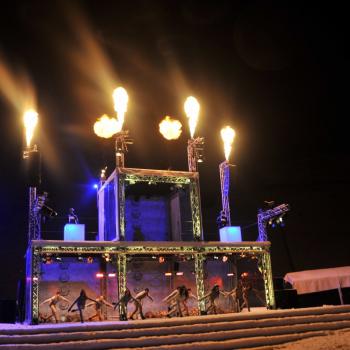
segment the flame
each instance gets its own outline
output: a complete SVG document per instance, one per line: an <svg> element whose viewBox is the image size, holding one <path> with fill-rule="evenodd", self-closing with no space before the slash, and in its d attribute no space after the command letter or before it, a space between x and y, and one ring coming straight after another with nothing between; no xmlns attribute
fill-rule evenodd
<svg viewBox="0 0 350 350"><path fill-rule="evenodd" d="M26 132L26 142L28 149L30 146L31 142L34 132L36 126L38 122L38 113L35 111L31 109L25 112L23 118L24 125Z"/></svg>
<svg viewBox="0 0 350 350"><path fill-rule="evenodd" d="M121 130L121 126L119 122L116 118L111 118L106 115L104 115L98 119L97 120L94 125L94 131L97 136L104 138L109 138Z"/></svg>
<svg viewBox="0 0 350 350"><path fill-rule="evenodd" d="M120 129L121 131L124 121L124 116L127 110L128 96L127 91L122 87L117 87L113 92L114 108L117 113L118 122L120 123Z"/></svg>
<svg viewBox="0 0 350 350"><path fill-rule="evenodd" d="M182 126L181 122L179 120L173 119L169 116L166 116L159 124L159 130L163 137L167 139L168 140L173 140L178 139L182 132L181 128Z"/></svg>
<svg viewBox="0 0 350 350"><path fill-rule="evenodd" d="M235 130L228 126L224 127L226 128L221 129L221 136L224 143L224 151L226 160L228 161L232 148L232 144L235 136Z"/></svg>
<svg viewBox="0 0 350 350"><path fill-rule="evenodd" d="M199 115L200 106L196 98L192 96L189 96L186 100L184 106L185 112L187 116L189 119L189 125L191 137L193 139Z"/></svg>

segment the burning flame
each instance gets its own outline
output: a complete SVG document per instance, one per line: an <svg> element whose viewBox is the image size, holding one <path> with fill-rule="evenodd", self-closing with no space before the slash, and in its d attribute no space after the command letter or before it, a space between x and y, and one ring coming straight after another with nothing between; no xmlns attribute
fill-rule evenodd
<svg viewBox="0 0 350 350"><path fill-rule="evenodd" d="M196 98L192 96L191 96L186 99L184 106L185 112L187 116L189 119L189 125L191 137L193 139L199 115L200 106Z"/></svg>
<svg viewBox="0 0 350 350"><path fill-rule="evenodd" d="M23 119L26 132L26 142L28 149L30 146L31 142L34 132L36 126L38 122L38 113L32 109L25 111Z"/></svg>
<svg viewBox="0 0 350 350"><path fill-rule="evenodd" d="M226 128L221 129L221 136L224 143L224 151L226 160L228 161L232 148L232 144L235 136L235 130L228 126L224 127Z"/></svg>
<svg viewBox="0 0 350 350"><path fill-rule="evenodd" d="M182 126L181 122L178 120L172 119L171 117L167 116L159 123L159 130L163 137L167 139L168 140L173 140L178 139L182 132L181 128Z"/></svg>
<svg viewBox="0 0 350 350"><path fill-rule="evenodd" d="M111 118L106 115L104 115L98 119L97 120L94 125L94 131L97 136L104 138L109 138L121 130L121 126L119 122L116 118Z"/></svg>
<svg viewBox="0 0 350 350"><path fill-rule="evenodd" d="M113 92L114 108L117 113L117 115L118 121L120 125L120 129L119 131L122 129L124 121L124 116L127 110L128 96L127 91L122 87L117 87Z"/></svg>

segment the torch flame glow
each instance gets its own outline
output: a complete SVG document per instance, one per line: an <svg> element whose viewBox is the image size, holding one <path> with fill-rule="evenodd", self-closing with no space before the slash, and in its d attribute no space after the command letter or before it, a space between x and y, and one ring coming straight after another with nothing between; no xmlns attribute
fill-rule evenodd
<svg viewBox="0 0 350 350"><path fill-rule="evenodd" d="M193 139L199 115L200 106L196 98L192 96L189 96L186 100L184 106L185 112L187 116L189 119L189 125L191 137Z"/></svg>
<svg viewBox="0 0 350 350"><path fill-rule="evenodd" d="M26 131L26 142L28 149L30 146L30 145L34 132L36 126L38 122L38 113L35 111L31 109L29 110L28 110L24 113L23 120Z"/></svg>
<svg viewBox="0 0 350 350"><path fill-rule="evenodd" d="M119 122L116 118L111 118L106 115L104 115L98 119L97 120L94 125L94 131L97 136L104 138L109 138L121 130L121 126Z"/></svg>
<svg viewBox="0 0 350 350"><path fill-rule="evenodd" d="M224 150L226 161L228 161L232 149L232 145L235 135L235 130L228 126L224 127L226 128L221 129L221 136L224 143Z"/></svg>
<svg viewBox="0 0 350 350"><path fill-rule="evenodd" d="M117 87L113 92L114 108L117 113L118 122L120 123L120 130L122 129L124 121L124 116L127 110L128 99L128 95L126 90L122 87Z"/></svg>
<svg viewBox="0 0 350 350"><path fill-rule="evenodd" d="M163 137L167 139L168 140L173 140L178 139L182 132L181 128L182 126L181 122L168 116L166 116L159 124L159 130Z"/></svg>

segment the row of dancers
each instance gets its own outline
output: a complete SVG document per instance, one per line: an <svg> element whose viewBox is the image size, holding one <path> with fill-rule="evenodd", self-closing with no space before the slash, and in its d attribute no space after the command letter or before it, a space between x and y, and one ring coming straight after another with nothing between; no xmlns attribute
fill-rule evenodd
<svg viewBox="0 0 350 350"><path fill-rule="evenodd" d="M231 298L234 312L240 312L245 306L250 311L248 292L252 289L250 284L246 284L238 283L237 287L228 292L221 290L218 284L215 284L203 297L199 299L192 293L191 288L188 288L184 285L179 286L167 296L162 301L168 304L167 317L177 316L181 317L190 315L188 305L190 299L201 301L205 300L207 306L205 312L206 314L210 313L217 314L218 309L216 303L220 295ZM143 301L146 297L153 303L153 299L147 287L133 297L128 287L117 302L110 303L101 295L95 299L88 297L84 289L82 289L79 296L68 308L68 312L79 312L80 321L84 323L83 311L89 307L94 307L95 313L87 320L91 321L95 319L102 321L104 320L102 311L103 305L115 309L119 306L119 316L120 320L128 320L128 303L134 303L134 311L129 315L129 319L133 320L135 316L145 320L143 309ZM57 304L62 301L69 303L71 302L61 294L58 290L55 295L43 301L40 306L48 303L51 313L45 320L53 317L56 323L60 322L57 309Z"/></svg>

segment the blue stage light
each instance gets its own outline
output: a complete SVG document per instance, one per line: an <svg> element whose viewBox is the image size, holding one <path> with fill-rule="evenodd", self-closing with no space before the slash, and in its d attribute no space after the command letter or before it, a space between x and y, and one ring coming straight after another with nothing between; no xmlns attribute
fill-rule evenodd
<svg viewBox="0 0 350 350"><path fill-rule="evenodd" d="M93 186L94 189L98 189L98 184L95 183Z"/></svg>

